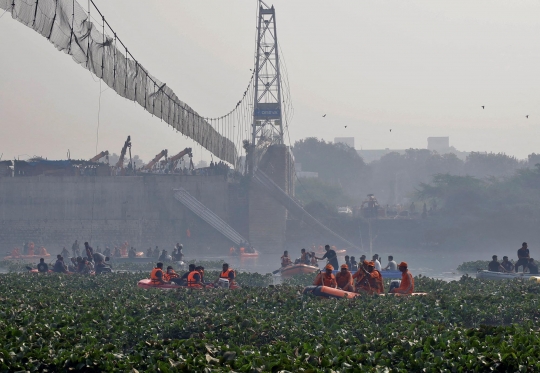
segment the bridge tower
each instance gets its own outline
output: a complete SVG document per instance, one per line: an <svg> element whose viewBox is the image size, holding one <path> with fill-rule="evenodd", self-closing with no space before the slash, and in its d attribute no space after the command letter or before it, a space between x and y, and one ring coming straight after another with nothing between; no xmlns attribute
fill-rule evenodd
<svg viewBox="0 0 540 373"><path fill-rule="evenodd" d="M255 74L253 116L252 127L251 150L248 162L249 172L252 173L257 166L260 158L270 145L283 145L282 107L280 65L277 32L275 7L266 5L263 0L259 0L259 7L256 54L254 74Z"/></svg>

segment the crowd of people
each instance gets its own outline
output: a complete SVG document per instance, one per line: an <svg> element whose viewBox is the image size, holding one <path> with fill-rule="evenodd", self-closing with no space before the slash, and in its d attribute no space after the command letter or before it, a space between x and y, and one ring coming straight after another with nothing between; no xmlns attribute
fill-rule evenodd
<svg viewBox="0 0 540 373"><path fill-rule="evenodd" d="M521 248L517 250L517 255L518 259L516 264L509 260L508 256L503 256L502 262L498 262L498 255L492 255L492 261L488 265L488 270L493 272L518 273L521 266L523 274L527 271L531 274L539 274L538 266L535 262L533 258L530 257L530 252L528 248L528 244L524 241Z"/></svg>
<svg viewBox="0 0 540 373"><path fill-rule="evenodd" d="M95 252L88 242L84 242L84 253L86 256L71 257L67 264L64 257L62 254L58 254L55 262L51 269L44 259L40 257L40 261L37 266L38 272L47 272L51 271L59 273L69 273L67 272L86 274L94 273L98 274L106 272L111 272L111 267L107 263L110 258L101 253Z"/></svg>
<svg viewBox="0 0 540 373"><path fill-rule="evenodd" d="M402 274L401 282L397 281L392 282L389 291L391 293L412 294L414 290L414 280L412 275L408 270L408 266L406 262L402 262L398 265L392 256L388 256L388 265L383 269L378 254L374 254L371 261L366 260L366 255L361 255L359 264L356 260L354 256L345 255L345 263L339 266L337 254L334 248L329 245L324 245L325 254L321 257L317 257L315 252L307 252L305 248L301 249L300 257L293 262L289 256L288 251L284 251L281 261L282 268L298 264L302 264L314 266L318 266L318 260L326 260L328 264L324 267L325 271L318 274L313 284L316 286L326 286L352 292L377 293L383 293L384 289L381 272L399 270ZM333 274L334 269L340 268L336 275Z"/></svg>
<svg viewBox="0 0 540 373"><path fill-rule="evenodd" d="M22 249L16 247L6 253L6 256L10 256L12 258L20 258L24 256L36 256L34 255L43 256L49 256L49 254L44 246L39 246L41 247L36 248L34 242L25 242Z"/></svg>
<svg viewBox="0 0 540 373"><path fill-rule="evenodd" d="M158 262L155 268L151 271L150 278L150 282L155 285L160 285L175 284L181 286L186 286L190 288L197 288L216 287L220 282L225 283L227 287L236 287L235 280L236 275L234 270L230 268L228 263L224 263L218 278L213 282L206 282L204 276L204 267L193 264L190 264L187 272L182 275L177 274L172 266L168 266L164 272L162 262Z"/></svg>

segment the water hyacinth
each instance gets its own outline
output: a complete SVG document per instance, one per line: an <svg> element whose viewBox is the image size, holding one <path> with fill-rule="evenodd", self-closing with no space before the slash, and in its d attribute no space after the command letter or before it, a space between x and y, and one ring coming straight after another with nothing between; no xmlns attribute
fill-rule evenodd
<svg viewBox="0 0 540 373"><path fill-rule="evenodd" d="M540 333L538 329L540 285L529 281L482 281L466 276L457 281L447 282L421 277L415 278L416 289L430 294L422 297L367 296L349 300L321 299L301 294L302 287L289 285L267 286L270 276L240 273L237 281L245 288L233 291L221 289L199 290L182 289L165 291L157 289L139 289L135 285L142 275L138 273L113 273L97 276L43 274L0 275L0 371L105 371L172 372L205 371L227 372L300 371L322 372L339 371L388 371L393 372L424 371L540 371Z"/></svg>

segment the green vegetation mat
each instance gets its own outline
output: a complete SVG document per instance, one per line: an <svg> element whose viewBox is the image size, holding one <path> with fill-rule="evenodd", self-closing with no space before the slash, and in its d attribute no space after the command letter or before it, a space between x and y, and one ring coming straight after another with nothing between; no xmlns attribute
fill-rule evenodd
<svg viewBox="0 0 540 373"><path fill-rule="evenodd" d="M115 273L98 276L42 274L0 275L0 371L49 371L185 372L260 372L297 371L314 372L349 371L398 372L423 371L540 371L540 332L538 326L540 285L529 281L481 281L465 276L459 281L447 282L421 277L415 278L417 290L429 292L428 296L411 297L371 296L348 300L322 299L301 295L301 286L252 287L234 291L215 289L204 291L184 289L166 291L155 289L146 290L135 287L142 274L132 273ZM251 282L264 285L269 276L242 273L240 281L244 286Z"/></svg>

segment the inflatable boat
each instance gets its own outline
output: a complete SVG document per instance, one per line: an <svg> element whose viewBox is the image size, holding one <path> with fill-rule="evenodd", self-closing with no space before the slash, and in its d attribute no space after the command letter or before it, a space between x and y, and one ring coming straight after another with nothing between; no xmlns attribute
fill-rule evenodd
<svg viewBox="0 0 540 373"><path fill-rule="evenodd" d="M154 283L149 279L143 279L138 282L137 285L140 288L148 289L152 288L163 289L186 289L189 287L182 285L178 285L174 283L170 284L158 284ZM227 288L232 290L237 289L241 289L239 288L241 287L236 284L232 284ZM207 287L212 288L214 287L213 284L207 284ZM205 289L203 288L192 288L195 289ZM217 286L220 287L225 287L223 286Z"/></svg>
<svg viewBox="0 0 540 373"><path fill-rule="evenodd" d="M352 292L349 292L325 286L309 286L303 289L303 294L311 294L317 296L328 298L349 298L347 299L354 298L360 296L360 294Z"/></svg>
<svg viewBox="0 0 540 373"><path fill-rule="evenodd" d="M512 273L502 272L494 272L486 270L479 270L476 275L477 280L478 279L500 280L509 279L529 279L532 277L537 277L539 274L522 273L518 273L510 272Z"/></svg>
<svg viewBox="0 0 540 373"><path fill-rule="evenodd" d="M386 270L388 271L382 271L380 272L383 278L386 279L400 279L402 278L402 274L401 272L396 270L397 271ZM333 273L335 275L339 272L338 270L334 270ZM355 274L357 272L355 271L351 271L351 274Z"/></svg>
<svg viewBox="0 0 540 373"><path fill-rule="evenodd" d="M301 274L306 274L313 273L319 270L319 267L303 264L295 264L282 268L281 271L281 276L286 278Z"/></svg>
<svg viewBox="0 0 540 373"><path fill-rule="evenodd" d="M259 256L259 252L255 250L256 251L252 253L244 252L239 254L240 258L254 258Z"/></svg>

